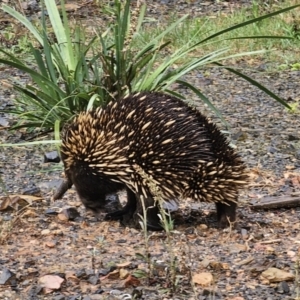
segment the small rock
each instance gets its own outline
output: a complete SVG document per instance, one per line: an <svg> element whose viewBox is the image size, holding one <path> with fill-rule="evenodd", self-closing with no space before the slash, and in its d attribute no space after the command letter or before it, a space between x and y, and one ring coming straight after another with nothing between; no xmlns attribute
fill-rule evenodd
<svg viewBox="0 0 300 300"><path fill-rule="evenodd" d="M43 191L48 190L56 190L61 186L66 184L64 179L54 179L52 180L42 181L37 184ZM60 194L58 198L55 199L60 199L63 195L65 191Z"/></svg>
<svg viewBox="0 0 300 300"><path fill-rule="evenodd" d="M50 234L50 230L49 229L45 229L41 231L41 235L46 235Z"/></svg>
<svg viewBox="0 0 300 300"><path fill-rule="evenodd" d="M114 289L110 291L110 294L113 295L117 296L122 294L123 293L119 290Z"/></svg>
<svg viewBox="0 0 300 300"><path fill-rule="evenodd" d="M22 194L25 195L37 196L40 197L41 195L41 190L37 187L30 187L32 188L27 188L22 191Z"/></svg>
<svg viewBox="0 0 300 300"><path fill-rule="evenodd" d="M80 215L76 208L72 207L64 209L63 209L61 213L58 215L59 219L64 221L65 220L71 220L71 221L77 218L78 217L80 217Z"/></svg>
<svg viewBox="0 0 300 300"><path fill-rule="evenodd" d="M6 268L5 267L2 271L0 278L0 285L11 285L15 286L16 284L15 273Z"/></svg>
<svg viewBox="0 0 300 300"><path fill-rule="evenodd" d="M8 222L6 221L11 221L12 220L12 216L10 215L4 215L2 218L3 221Z"/></svg>
<svg viewBox="0 0 300 300"><path fill-rule="evenodd" d="M207 268L205 267L209 266L210 262L210 260L206 258L204 258L200 263L203 268Z"/></svg>
<svg viewBox="0 0 300 300"><path fill-rule="evenodd" d="M8 127L9 125L9 123L6 118L0 117L0 127Z"/></svg>
<svg viewBox="0 0 300 300"><path fill-rule="evenodd" d="M0 258L0 264L3 264L8 263L9 260Z"/></svg>
<svg viewBox="0 0 300 300"><path fill-rule="evenodd" d="M60 161L60 158L58 152L56 151L50 151L52 152L48 152L44 154L44 163L52 162L57 163L61 162Z"/></svg>
<svg viewBox="0 0 300 300"><path fill-rule="evenodd" d="M91 276L86 280L93 285L95 285L99 283L99 277L94 275L92 276Z"/></svg>
<svg viewBox="0 0 300 300"><path fill-rule="evenodd" d="M110 269L100 269L99 271L99 275L104 276L106 276L110 271Z"/></svg>
<svg viewBox="0 0 300 300"><path fill-rule="evenodd" d="M44 244L49 248L54 248L56 246L56 242L52 241L49 241Z"/></svg>
<svg viewBox="0 0 300 300"><path fill-rule="evenodd" d="M242 228L241 230L241 234L244 240L245 239L248 237L248 231L246 229Z"/></svg>
<svg viewBox="0 0 300 300"><path fill-rule="evenodd" d="M94 270L90 269L86 270L86 275L89 276L94 276L95 274Z"/></svg>
<svg viewBox="0 0 300 300"><path fill-rule="evenodd" d="M290 289L286 281L283 281L279 283L277 288L277 292L281 294L288 294L290 293Z"/></svg>
<svg viewBox="0 0 300 300"><path fill-rule="evenodd" d="M294 280L295 276L292 274L288 272L275 268L269 268L261 274L263 278L267 279L270 283L275 282L280 282L285 281Z"/></svg>
<svg viewBox="0 0 300 300"><path fill-rule="evenodd" d="M201 272L203 273L194 274L192 278L193 283L198 284L202 286L208 286L212 284L213 282L213 277L211 273L207 272Z"/></svg>
<svg viewBox="0 0 300 300"><path fill-rule="evenodd" d="M78 270L75 274L76 277L80 279L81 278L85 278L86 277L86 273L85 269L82 269Z"/></svg>
<svg viewBox="0 0 300 300"><path fill-rule="evenodd" d="M59 213L57 216L57 218L61 221L68 221L68 217L63 213Z"/></svg>
<svg viewBox="0 0 300 300"><path fill-rule="evenodd" d="M49 216L53 215L57 215L59 213L57 211L51 208L50 208L46 209L47 210L43 213L46 215L50 215Z"/></svg>

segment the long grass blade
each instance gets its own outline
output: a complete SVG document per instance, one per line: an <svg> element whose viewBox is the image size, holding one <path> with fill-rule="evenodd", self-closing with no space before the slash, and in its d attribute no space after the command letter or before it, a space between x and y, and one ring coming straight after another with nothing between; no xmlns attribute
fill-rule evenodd
<svg viewBox="0 0 300 300"><path fill-rule="evenodd" d="M224 66L222 64L215 62L215 64L233 73L246 80L254 86L258 87L261 90L274 99L278 102L285 106L286 108L291 109L291 108L285 101L275 94L268 89L264 86L252 78L232 68Z"/></svg>
<svg viewBox="0 0 300 300"><path fill-rule="evenodd" d="M54 144L58 144L58 145L62 142L59 140L39 140L41 141L27 142L20 143L14 144L8 143L0 144L0 147L7 147L30 146L41 145Z"/></svg>
<svg viewBox="0 0 300 300"><path fill-rule="evenodd" d="M226 120L223 117L221 113L212 103L201 91L194 86L187 82L182 80L176 80L177 83L182 85L188 88L196 94L215 114L219 117L222 122L227 128L230 127L230 126Z"/></svg>
<svg viewBox="0 0 300 300"><path fill-rule="evenodd" d="M300 7L300 4L296 4L298 5L295 5L270 13L258 17L238 24L225 29L217 32L218 33L213 34L206 38L194 44L193 47L197 46L206 42L207 41L231 31L233 31L237 29L263 20L288 11L294 9L298 7Z"/></svg>
<svg viewBox="0 0 300 300"><path fill-rule="evenodd" d="M38 42L42 45L43 45L43 41L42 37L40 33L27 18L15 10L8 6L4 4L3 6L2 4L2 10L7 13L9 14L24 25L34 36Z"/></svg>
<svg viewBox="0 0 300 300"><path fill-rule="evenodd" d="M64 62L68 65L70 71L71 70L75 70L73 53L72 48L72 46L70 46L71 41L70 40L70 34L69 37L67 33L71 34L70 33L68 27L68 20L66 24L63 24L63 23L60 16L59 11L55 2L55 0L47 0L45 2L53 30L57 39L60 53L63 58ZM61 9L63 14L65 13L64 2L65 1L61 0Z"/></svg>

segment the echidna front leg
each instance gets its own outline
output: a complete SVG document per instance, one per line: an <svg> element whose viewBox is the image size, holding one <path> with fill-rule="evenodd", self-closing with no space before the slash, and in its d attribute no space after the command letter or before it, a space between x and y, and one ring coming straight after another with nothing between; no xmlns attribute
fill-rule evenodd
<svg viewBox="0 0 300 300"><path fill-rule="evenodd" d="M223 228L227 227L230 225L229 222L232 223L236 221L236 212L237 204L234 202L227 202L227 204L219 202L216 203L217 216L218 222L220 227Z"/></svg>
<svg viewBox="0 0 300 300"><path fill-rule="evenodd" d="M68 173L66 173L66 180L65 178L59 187L58 187L53 196L53 200L61 199L67 190L71 188L73 184L72 180L71 179L71 175L70 177Z"/></svg>

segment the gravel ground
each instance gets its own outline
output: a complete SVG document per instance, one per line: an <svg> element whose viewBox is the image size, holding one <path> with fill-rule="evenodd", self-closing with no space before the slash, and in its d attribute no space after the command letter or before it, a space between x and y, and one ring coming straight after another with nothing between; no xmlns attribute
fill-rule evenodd
<svg viewBox="0 0 300 300"><path fill-rule="evenodd" d="M54 203L49 200L61 177L61 171L57 164L45 163L43 158L45 151L56 150L45 146L34 147L6 148L0 152L0 167L3 184L0 188L3 194L13 196L37 189L41 197L25 198L30 205L19 212L12 210L0 211L0 239L2 243L0 261L0 299L51 299L55 300L72 299L126 299L126 294L135 294L137 299L186 299L267 300L296 299L300 290L298 272L300 230L299 226L300 208L253 211L249 204L254 200L258 201L265 196L287 197L300 192L300 127L299 114L289 112L273 100L244 81L223 70L212 69L204 72L193 73L186 79L200 87L220 110L227 122L231 125L229 137L248 166L251 179L250 188L242 193L238 213L239 219L236 229L222 231L216 227L214 207L202 203L200 211L197 204L183 205L182 214L187 223L178 225L172 235L171 252L164 233L151 233L148 252L152 262L153 272L150 279L137 275L149 270L149 266L139 253L147 257L147 250L142 232L134 229L121 227L118 222L106 222L97 220L82 208L73 190L68 191L63 199ZM290 103L300 100L299 95L300 72L267 73L259 62L250 75ZM238 2L195 1L186 5L187 9L205 7L205 13L214 13L222 4L224 9L232 8ZM21 142L27 137L22 131L10 132L0 126L0 142ZM170 292L170 259L172 250L176 258L178 283L175 294ZM7 107L14 96L12 91L3 85L0 89L0 108ZM64 279L56 291L41 289L42 281L49 283L58 279L53 277L44 279L44 275L58 276ZM224 127L205 106L190 94L190 99L206 114ZM3 68L0 75L0 82L10 76L20 77L19 73ZM160 1L169 5L161 6L166 10L174 1ZM13 121L2 114L0 122ZM70 206L76 213L74 218L70 216ZM16 201L23 207L19 196ZM184 2L179 1L179 5L185 6ZM16 275L11 276L9 271Z"/></svg>

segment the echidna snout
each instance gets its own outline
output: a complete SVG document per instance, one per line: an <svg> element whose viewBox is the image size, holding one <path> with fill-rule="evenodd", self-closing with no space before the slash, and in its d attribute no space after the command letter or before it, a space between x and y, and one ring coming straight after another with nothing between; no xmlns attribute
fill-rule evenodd
<svg viewBox="0 0 300 300"><path fill-rule="evenodd" d="M219 129L197 110L189 106L175 97L161 93L154 92L134 94L110 103L106 107L79 114L71 124L64 130L61 149L68 185L74 184L80 198L85 206L96 210L104 205L106 194L116 192L120 189L126 188L128 201L125 207L120 211L110 214L109 217L122 219L126 223L139 223L139 214L142 214L142 200L149 209L147 218L150 229L160 229L160 222L157 215L158 210L151 187L145 177L149 177L159 190L164 200L190 198L200 201L212 202L216 204L218 220L221 226L228 225L228 220L233 223L236 218L236 210L239 190L246 184L245 166L239 156L229 145L226 139Z"/></svg>

